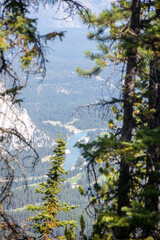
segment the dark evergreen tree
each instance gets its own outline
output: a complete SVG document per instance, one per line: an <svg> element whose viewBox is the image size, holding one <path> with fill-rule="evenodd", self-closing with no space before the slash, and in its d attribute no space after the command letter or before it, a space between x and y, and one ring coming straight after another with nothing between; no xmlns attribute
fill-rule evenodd
<svg viewBox="0 0 160 240"><path fill-rule="evenodd" d="M97 17L91 13L85 18L83 17L84 22L94 29L94 32L89 34L89 39L95 39L99 44L99 54L93 54L87 51L87 56L91 59L96 61L97 65L89 71L85 71L78 69L79 74L89 76L97 74L106 66L108 59L116 64L120 64L122 71L122 98L108 101L103 100L98 105L103 106L108 104L112 104L111 108L115 115L115 119L110 120L108 124L114 133L100 137L95 141L83 147L84 151L84 156L88 161L88 172L90 180L89 192L91 196L90 203L95 208L96 220L91 239L159 239L160 205L160 190L159 185L160 173L159 148L160 144L159 131L159 70L159 27L160 27L158 11L160 4L156 1L146 1L134 0L130 1L120 0L113 4L111 10L105 10ZM122 127L120 131L116 124L117 121L122 121ZM97 171L105 177L100 181L97 176ZM97 167L101 165L98 171ZM122 105L118 104L122 101Z"/></svg>

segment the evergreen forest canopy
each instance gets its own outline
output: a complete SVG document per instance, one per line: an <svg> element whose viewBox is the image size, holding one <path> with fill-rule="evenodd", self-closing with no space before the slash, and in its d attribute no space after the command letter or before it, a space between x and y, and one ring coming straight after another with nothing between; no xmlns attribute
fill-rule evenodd
<svg viewBox="0 0 160 240"><path fill-rule="evenodd" d="M105 112L106 106L110 106L115 118L108 121L110 133L99 137L94 141L85 145L79 144L83 151L83 155L87 163L87 170L89 182L88 190L86 191L79 187L80 194L89 196L90 202L88 208L93 208L95 219L91 235L86 235L85 230L85 222L81 216L81 226L80 239L160 239L160 84L160 4L159 0L119 0L113 3L110 10L105 9L97 16L83 8L75 1L66 1L71 12L75 9L80 11L80 15L84 23L94 30L88 34L88 39L98 42L98 53L86 52L87 57L95 62L95 67L89 70L76 69L81 76L91 77L100 73L110 62L121 67L121 98L108 101L101 101L95 105L100 106ZM8 95L14 104L18 101L17 94L25 86L26 82L21 82L12 64L15 58L11 59L8 54L19 56L22 72L28 80L29 74L40 73L45 69L45 59L43 49L45 42L57 36L62 37L64 33L50 33L44 36L37 35L36 20L26 18L31 3L38 9L39 2L52 4L56 1L5 1L1 4L0 61L1 82L7 82L0 95L1 101L7 101ZM1 126L1 178L5 180L1 190L1 205L10 197L10 191L14 177L14 168L15 164L23 171L17 160L17 154L25 148L20 147L9 152L9 143L11 136L16 136L20 142L31 147L29 142L14 128L7 129ZM27 239L27 233L13 222L11 218L1 209L1 217L3 224L1 229L5 229L5 234L15 239ZM66 236L67 239L77 239L73 233L72 238ZM99 182L99 177L104 180Z"/></svg>

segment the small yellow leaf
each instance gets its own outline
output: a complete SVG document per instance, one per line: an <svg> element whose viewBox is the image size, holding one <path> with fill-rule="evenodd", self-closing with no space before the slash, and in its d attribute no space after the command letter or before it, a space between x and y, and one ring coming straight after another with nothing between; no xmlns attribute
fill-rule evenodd
<svg viewBox="0 0 160 240"><path fill-rule="evenodd" d="M103 161L100 157L95 159L97 163L103 163Z"/></svg>
<svg viewBox="0 0 160 240"><path fill-rule="evenodd" d="M114 124L113 120L109 120L108 123L109 128L112 129L113 129L114 125Z"/></svg>

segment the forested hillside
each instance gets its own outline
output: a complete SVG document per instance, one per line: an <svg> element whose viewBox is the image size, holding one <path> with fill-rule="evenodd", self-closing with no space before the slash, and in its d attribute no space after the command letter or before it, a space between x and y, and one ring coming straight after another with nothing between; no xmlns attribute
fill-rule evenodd
<svg viewBox="0 0 160 240"><path fill-rule="evenodd" d="M53 125L44 122L46 121L60 121L63 125L76 119L72 124L77 128L83 130L93 128L102 128L106 126L106 122L103 123L102 119L99 118L98 113L94 112L94 117L90 115L86 109L77 110L81 106L89 105L90 103L94 103L102 98L102 94L108 90L112 92L114 89L114 95L118 94L118 90L114 86L114 82L111 86L105 82L108 75L110 75L111 69L108 68L101 77L92 79L87 79L79 77L76 72L76 68L80 65L85 67L88 61L84 56L83 53L85 49L96 50L96 44L90 44L86 37L87 33L86 29L68 28L65 34L65 38L61 43L57 40L55 41L53 49L49 49L49 53L47 67L47 72L45 78L43 79L36 77L31 80L23 92L22 99L24 100L22 104L27 110L32 120L38 127L46 131L56 138L59 131L65 137L65 129L60 128L57 123L56 130ZM94 64L90 63L87 65L91 66Z"/></svg>

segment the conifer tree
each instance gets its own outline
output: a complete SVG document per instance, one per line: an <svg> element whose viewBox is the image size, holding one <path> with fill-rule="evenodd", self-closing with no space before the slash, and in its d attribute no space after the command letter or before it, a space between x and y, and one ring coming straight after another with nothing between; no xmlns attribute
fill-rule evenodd
<svg viewBox="0 0 160 240"><path fill-rule="evenodd" d="M159 129L160 131L159 111L160 105L159 100L160 96L159 87L159 59L160 55L159 46L159 31L160 27L159 20L159 1L138 1L134 0L130 1L121 0L115 2L112 6L111 10L105 10L97 17L90 12L90 17L83 18L84 22L95 30L89 34L89 38L96 40L99 44L99 54L93 54L87 51L87 56L91 59L96 61L96 66L89 71L84 71L78 68L79 74L89 76L97 74L106 66L108 59L116 64L121 64L123 74L122 95L122 99L113 99L107 102L103 101L103 105L112 104L111 109L115 115L115 119L109 121L108 125L112 129L112 133L99 138L90 144L83 146L84 156L88 162L88 172L91 183L95 182L95 184L89 186L92 197L89 203L94 207L97 217L91 239L160 239L160 234L159 224L160 222L160 166L159 153L160 146ZM97 178L97 171L106 178L106 179L101 185ZM122 121L122 126L121 131L116 131L117 127L115 122ZM118 104L122 101L122 105ZM97 166L101 167L97 170Z"/></svg>
<svg viewBox="0 0 160 240"><path fill-rule="evenodd" d="M43 206L29 205L27 206L27 210L39 212L35 216L30 218L33 222L32 227L38 235L43 239L63 239L74 240L75 238L74 229L77 223L72 219L68 221L62 220L64 221L58 220L57 214L61 211L65 211L68 212L77 206L69 206L66 202L60 203L59 200L59 194L65 180L64 175L68 173L64 170L63 166L65 158L65 154L66 144L60 136L59 136L55 150L53 150L53 154L50 159L51 167L48 174L47 173L48 178L46 182L40 183L38 188L36 188L36 192L42 194ZM65 227L66 227L65 233L66 237L62 236L56 236L55 230L60 227Z"/></svg>

